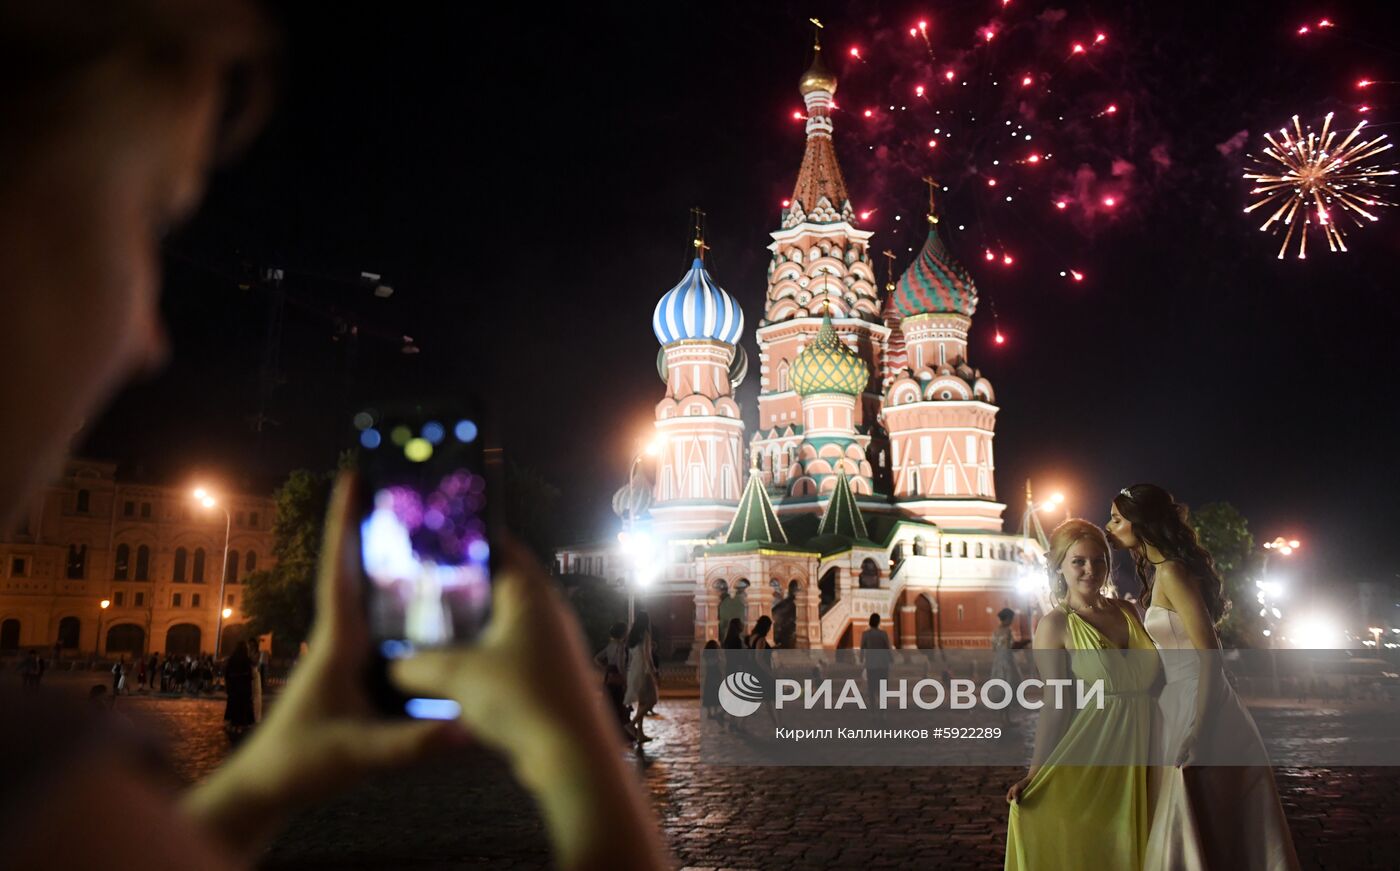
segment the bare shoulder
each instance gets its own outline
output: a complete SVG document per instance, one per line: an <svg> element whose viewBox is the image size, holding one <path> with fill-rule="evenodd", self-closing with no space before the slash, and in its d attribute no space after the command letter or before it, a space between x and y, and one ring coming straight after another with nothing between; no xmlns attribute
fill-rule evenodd
<svg viewBox="0 0 1400 871"><path fill-rule="evenodd" d="M1065 647L1065 640L1068 635L1068 624L1066 612L1056 608L1043 615L1037 624L1034 634L1033 643L1035 649L1055 649Z"/></svg>
<svg viewBox="0 0 1400 871"><path fill-rule="evenodd" d="M1201 599L1199 582L1183 562L1175 560L1169 560L1157 567L1154 578L1156 594L1160 594L1173 609L1180 612L1190 604L1198 604Z"/></svg>

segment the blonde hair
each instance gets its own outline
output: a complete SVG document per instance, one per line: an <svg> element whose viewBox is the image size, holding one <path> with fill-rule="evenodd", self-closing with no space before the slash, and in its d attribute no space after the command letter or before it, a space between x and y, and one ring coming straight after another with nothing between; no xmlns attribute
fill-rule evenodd
<svg viewBox="0 0 1400 871"><path fill-rule="evenodd" d="M1047 573L1053 597L1058 602L1066 601L1068 586L1060 570L1068 552L1077 542L1090 541L1103 551L1106 564L1111 567L1111 551L1104 531L1094 523L1080 518L1069 518L1057 525L1050 534L1047 555ZM1111 583L1106 572L1103 590L1109 590Z"/></svg>

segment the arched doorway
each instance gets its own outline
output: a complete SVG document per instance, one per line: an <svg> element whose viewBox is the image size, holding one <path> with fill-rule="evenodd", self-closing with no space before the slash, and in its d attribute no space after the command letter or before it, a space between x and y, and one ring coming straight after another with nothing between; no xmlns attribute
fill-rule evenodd
<svg viewBox="0 0 1400 871"><path fill-rule="evenodd" d="M78 649L80 633L80 622L78 617L70 616L60 620L57 631L57 643L61 649L73 650Z"/></svg>
<svg viewBox="0 0 1400 871"><path fill-rule="evenodd" d="M14 651L19 649L20 627L20 621L16 619L8 619L0 623L0 651Z"/></svg>
<svg viewBox="0 0 1400 871"><path fill-rule="evenodd" d="M839 568L834 566L822 575L818 583L820 599L819 614L824 615L835 603L839 597Z"/></svg>
<svg viewBox="0 0 1400 871"><path fill-rule="evenodd" d="M245 642L249 636L246 624L242 623L224 625L222 630L219 651L220 655L225 657L231 654L235 645Z"/></svg>
<svg viewBox="0 0 1400 871"><path fill-rule="evenodd" d="M916 642L919 649L933 649L935 640L934 629L934 616L932 606L927 597L920 595L915 598L915 620Z"/></svg>
<svg viewBox="0 0 1400 871"><path fill-rule="evenodd" d="M880 572L878 567L873 559L867 558L863 560L861 570L859 577L859 587L862 589L875 589L879 587L880 577Z"/></svg>
<svg viewBox="0 0 1400 871"><path fill-rule="evenodd" d="M198 656L201 651L201 630L197 625L185 623L173 626L167 631L165 646L166 656Z"/></svg>
<svg viewBox="0 0 1400 871"><path fill-rule="evenodd" d="M124 654L133 657L141 656L144 652L145 644L145 632L139 625L127 623L111 627L108 631L105 649L107 655L112 656Z"/></svg>

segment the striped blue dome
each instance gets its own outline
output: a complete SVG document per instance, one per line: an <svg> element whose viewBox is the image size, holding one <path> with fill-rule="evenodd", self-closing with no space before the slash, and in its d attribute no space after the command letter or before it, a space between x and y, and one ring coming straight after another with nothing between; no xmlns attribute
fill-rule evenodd
<svg viewBox="0 0 1400 871"><path fill-rule="evenodd" d="M715 340L736 344L743 330L743 314L736 301L712 280L701 260L696 258L689 271L680 282L663 296L656 307L653 318L653 330L659 342L663 345L686 339Z"/></svg>

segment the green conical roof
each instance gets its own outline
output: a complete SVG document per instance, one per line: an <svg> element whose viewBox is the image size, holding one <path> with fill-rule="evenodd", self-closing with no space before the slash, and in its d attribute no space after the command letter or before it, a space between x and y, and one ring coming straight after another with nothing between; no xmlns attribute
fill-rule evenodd
<svg viewBox="0 0 1400 871"><path fill-rule="evenodd" d="M860 511L857 506L844 470L838 473L836 484L829 501L817 535L839 535L854 539L868 539L868 531Z"/></svg>
<svg viewBox="0 0 1400 871"><path fill-rule="evenodd" d="M730 544L756 543L788 544L788 538L776 515L760 475L756 474L756 470L751 470L747 484L726 536L726 542Z"/></svg>

